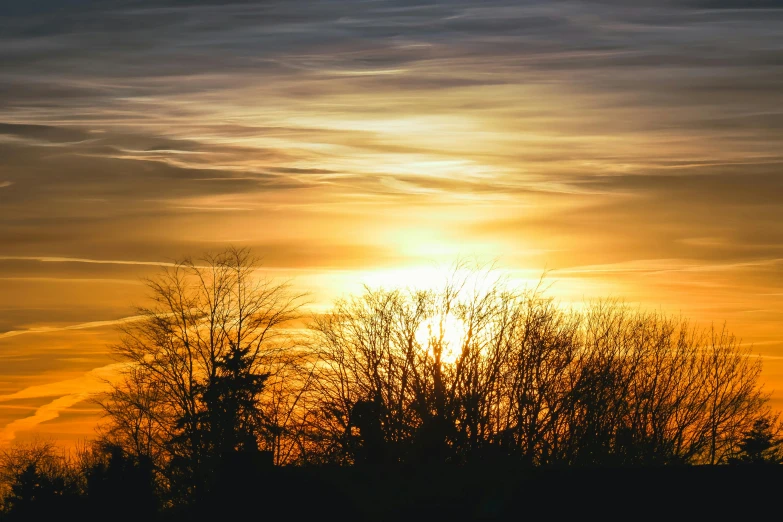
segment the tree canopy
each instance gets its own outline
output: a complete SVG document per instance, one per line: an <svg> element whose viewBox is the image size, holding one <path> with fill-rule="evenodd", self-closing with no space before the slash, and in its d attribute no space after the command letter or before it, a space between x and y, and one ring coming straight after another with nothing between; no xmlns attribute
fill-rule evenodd
<svg viewBox="0 0 783 522"><path fill-rule="evenodd" d="M114 490L134 491L143 512L188 507L205 512L227 506L225 500L242 492L249 498L272 465L331 466L360 469L417 470L502 463L524 469L782 463L780 428L760 384L761 360L724 327L700 327L681 317L644 311L611 299L597 300L580 309L566 308L547 295L545 288L517 288L493 270L457 265L440 286L425 289L371 288L336 301L330 310L304 314L304 295L295 293L289 283L265 278L250 251L233 248L195 260L184 259L147 281L151 303L138 311L142 320L125 324L113 353L123 364L122 374L100 401L106 414L95 443L74 462L56 458L50 446L6 453L3 469L6 512L25 513L43 497L52 505L85 495L101 505L125 498Z"/></svg>

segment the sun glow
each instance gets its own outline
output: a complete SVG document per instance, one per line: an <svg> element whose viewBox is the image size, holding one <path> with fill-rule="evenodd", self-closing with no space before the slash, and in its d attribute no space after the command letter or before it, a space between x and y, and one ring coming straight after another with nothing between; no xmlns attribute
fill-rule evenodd
<svg viewBox="0 0 783 522"><path fill-rule="evenodd" d="M440 316L431 318L421 324L416 333L416 338L419 344L431 357L436 358L437 353L440 352L440 362L447 364L455 364L462 352L467 331L464 322L450 313Z"/></svg>

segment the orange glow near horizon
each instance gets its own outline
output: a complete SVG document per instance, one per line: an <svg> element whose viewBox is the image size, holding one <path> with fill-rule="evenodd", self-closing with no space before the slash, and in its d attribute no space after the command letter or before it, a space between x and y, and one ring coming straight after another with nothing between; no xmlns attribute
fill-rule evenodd
<svg viewBox="0 0 783 522"><path fill-rule="evenodd" d="M117 324L134 319L132 305L144 303L145 288L138 277L155 275L157 267L133 264L135 277L128 275L127 284L118 285L114 277L91 283L92 297L106 303L107 310L115 310L116 320L30 324L25 327L0 333L0 341L5 359L12 364L35 367L40 364L37 353L46 353L52 370L34 373L21 371L15 381L6 380L0 399L0 445L36 438L54 438L68 447L90 438L101 411L89 400L106 389L104 379L115 375L117 364L109 358L109 346L118 340ZM499 265L493 274L507 279L509 285L521 289L539 288L566 308L580 309L586 302L597 298L614 297L641 308L686 316L706 327L716 318L729 315L731 304L724 301L710 302L703 297L714 291L713 285L695 285L691 293L669 291L695 282L689 274L684 282L678 280L679 271L628 266L621 270L614 267L586 267L578 271L508 270ZM360 293L365 285L372 288L437 289L452 274L447 263L431 263L407 267L359 270L260 268L264 276L292 282L295 290L309 292L307 313L319 313L328 309L334 299ZM775 383L783 381L783 357L778 356L778 328L772 323L767 330L752 315L738 314L726 324L764 359L765 388L772 393L772 407L779 407L783 402ZM443 323L443 364L456 362L465 333L463 323L452 315L447 315ZM434 318L422 325L416 337L420 345L427 348L440 334L440 320ZM82 278L59 279L55 282L35 280L40 289L51 284L73 290L86 284ZM45 301L59 302L64 294L38 295L38 303L45 306ZM98 269L116 270L115 265L98 264ZM607 270L617 270L613 277L602 276ZM69 263L61 260L53 263L69 265L85 264L81 262ZM649 285L650 277L657 285Z"/></svg>

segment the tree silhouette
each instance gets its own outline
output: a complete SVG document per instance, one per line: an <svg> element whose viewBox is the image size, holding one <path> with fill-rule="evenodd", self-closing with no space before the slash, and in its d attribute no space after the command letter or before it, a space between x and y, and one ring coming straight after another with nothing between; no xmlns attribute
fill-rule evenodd
<svg viewBox="0 0 783 522"><path fill-rule="evenodd" d="M87 475L90 499L123 499L115 488L138 492L139 499L159 495L157 504L184 517L237 515L261 491L269 491L284 506L295 502L296 481L269 463L327 465L322 468L301 467L302 488L320 489L319 473L353 465L358 474L423 474L435 485L445 471L488 465L519 466L533 473L537 468L651 467L670 468L672 464L720 464L728 462L780 462L778 430L765 422L767 397L758 384L762 363L725 328L700 328L679 317L639 311L614 300L595 301L580 310L567 309L545 295L542 285L529 289L515 288L491 270L457 265L442 285L433 289L374 289L337 301L331 310L313 314L305 338L290 335L301 301L286 285L258 279L250 252L232 249L221 254L179 263L149 282L154 304L140 312L144 320L126 325L115 352L125 364L122 377L102 402L107 415L100 442L103 453Z"/></svg>
<svg viewBox="0 0 783 522"><path fill-rule="evenodd" d="M452 277L442 288L431 291L366 289L363 295L335 303L334 309L314 320L312 345L320 361L311 403L315 404L305 442L314 461L353 463L366 459L369 454L383 454L391 462L415 465L424 461L463 464L497 451L528 465L649 465L723 462L736 451L743 433L758 419L768 398L759 388L760 362L727 329L698 329L680 318L633 310L617 301L596 301L580 312L564 310L537 289L522 291L511 289L503 281L483 273ZM447 317L460 321L465 333L455 346L444 329ZM453 361L444 359L447 347L458 354Z"/></svg>
<svg viewBox="0 0 783 522"><path fill-rule="evenodd" d="M228 352L217 359L215 375L205 384L196 386L196 391L204 405L204 410L199 413L198 423L213 452L220 454L253 448L257 448L260 428L264 423L263 412L259 409L258 400L270 373L256 374L249 347L242 348L232 344Z"/></svg>
<svg viewBox="0 0 783 522"><path fill-rule="evenodd" d="M754 465L773 464L783 464L783 454L780 449L783 442L779 434L780 429L773 418L769 416L764 416L754 421L751 428L744 434L738 445L738 454L729 459L730 464L750 464Z"/></svg>
<svg viewBox="0 0 783 522"><path fill-rule="evenodd" d="M294 349L292 338L281 327L296 317L303 296L291 293L288 284L260 278L256 272L258 264L247 250L231 248L217 255L207 255L196 261L186 259L165 270L157 277L148 281L153 305L138 312L144 319L124 326L121 343L113 348L115 355L125 363L123 378L113 384L113 390L101 401L106 414L103 436L106 443L120 447L131 456L149 458L164 476L173 502L188 502L208 493L224 454L258 447L281 454L280 445L294 446L294 442L279 436L298 421L294 412L282 409L296 404L281 392L303 356Z"/></svg>
<svg viewBox="0 0 783 522"><path fill-rule="evenodd" d="M123 448L115 445L105 445L98 443L91 448L94 453L83 471L86 481L86 492L89 503L89 511L96 517L115 511L122 505L122 512L115 515L121 519L126 520L148 520L156 517L160 506L153 465L150 459L144 455L136 456L128 454Z"/></svg>
<svg viewBox="0 0 783 522"><path fill-rule="evenodd" d="M8 487L3 497L4 511L8 520L41 520L70 513L83 511L80 497L79 476L63 455L58 455L55 445L47 442L35 441L28 444L14 446L3 452L0 462L3 481Z"/></svg>
<svg viewBox="0 0 783 522"><path fill-rule="evenodd" d="M357 464L374 466L383 465L386 459L386 451L382 423L383 414L381 401L375 400L359 400L351 407L349 425L355 444L354 452ZM353 428L357 429L358 433L353 434Z"/></svg>
<svg viewBox="0 0 783 522"><path fill-rule="evenodd" d="M194 440L199 440L204 455L199 477L202 494L212 493L216 485L235 478L236 474L244 474L245 464L258 464L259 439L265 419L257 401L270 374L256 374L250 350L232 344L227 352L216 359L214 375L206 382L193 386L196 399L204 406L196 412L196 419L182 418L177 424L181 431L172 440L172 444L182 444ZM172 462L173 467L182 467L182 473L190 469L190 462L177 459ZM189 429L195 429L198 433L191 433Z"/></svg>

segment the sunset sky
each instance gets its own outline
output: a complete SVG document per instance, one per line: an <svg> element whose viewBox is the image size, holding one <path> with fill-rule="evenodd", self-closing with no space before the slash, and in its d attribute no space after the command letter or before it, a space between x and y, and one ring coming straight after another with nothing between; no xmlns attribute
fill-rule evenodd
<svg viewBox="0 0 783 522"><path fill-rule="evenodd" d="M763 380L776 408L783 408L783 7L781 0L589 1L261 1L218 6L209 1L29 0L0 5L0 445L37 436L73 441L91 436L99 410L88 401L115 369L107 347L117 340L116 323L131 319L146 297L141 277L155 275L163 262L232 245L252 247L273 277L292 278L318 309L362 285L417 285L431 280L427 272L460 256L493 261L520 281L534 281L547 269L551 294L569 306L597 297L616 297L643 308L681 314L704 325L724 323L764 358Z"/></svg>

